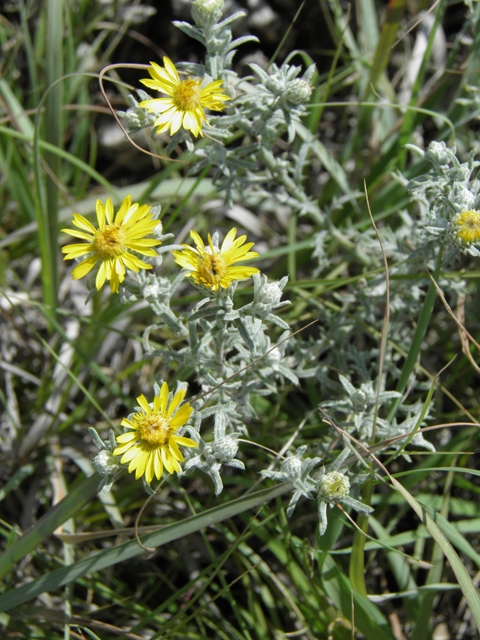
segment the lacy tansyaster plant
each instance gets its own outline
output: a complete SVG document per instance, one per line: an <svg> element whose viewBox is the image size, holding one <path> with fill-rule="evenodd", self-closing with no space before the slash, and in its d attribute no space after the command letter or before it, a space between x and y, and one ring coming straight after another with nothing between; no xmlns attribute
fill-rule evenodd
<svg viewBox="0 0 480 640"><path fill-rule="evenodd" d="M213 181L219 190L224 192L226 204L230 207L236 194L242 193L243 200L249 196L262 197L289 206L301 214L309 214L318 222L323 222L325 218L314 199L308 198L303 185L305 170L312 145L319 142L303 128L304 141L296 154L288 153L280 156L272 151L276 142L286 132L289 143L293 142L313 89L311 82L315 71L315 65L310 65L301 76L301 68L285 63L279 67L273 63L267 71L255 64L249 65L257 77L256 81L251 77L239 79L231 67L236 48L245 42L257 39L250 35L233 40L230 25L246 14L238 12L221 21L223 2L193 2L192 15L195 25L184 22L173 22L183 32L199 41L206 47L205 64L179 63L175 65L165 58L165 70L155 64L151 69L152 80L141 81L150 88L159 89L168 93L169 99L154 100L143 91L137 92L141 102L130 96L131 108L118 114L125 117L131 130L158 124L161 132L169 127L173 136L166 149L168 154L181 142L185 142L189 150L194 152L190 173L196 175L206 167L215 167ZM206 92L196 109L186 109L187 103L193 104L193 96L185 83L197 90ZM196 149L190 134L198 135L203 128L209 134L204 144ZM221 111L225 105L225 112L221 115L204 117L198 106ZM179 81L177 68L192 74L197 78ZM229 139L244 137L244 143L228 147ZM148 111L156 106L164 110L157 119Z"/></svg>
<svg viewBox="0 0 480 640"><path fill-rule="evenodd" d="M158 253L152 248L161 244L161 240L146 237L154 232L161 223L153 215L159 213L149 206L132 203L132 197L127 195L115 216L112 201L109 197L104 205L98 198L96 202L98 230L82 215L73 213L73 223L78 229L63 229L62 231L70 235L88 241L65 246L61 251L66 254L65 260L87 256L72 272L73 279L84 278L100 261L100 266L96 274L95 283L97 290L101 289L105 281L109 279L112 292L118 293L120 283L124 281L127 269L137 272L141 269L152 269L152 265L141 260L131 252L136 252L145 256L156 257Z"/></svg>
<svg viewBox="0 0 480 640"><path fill-rule="evenodd" d="M445 263L450 263L462 253L466 253L476 257L480 257L480 181L474 177L480 164L475 158L475 152L471 153L467 162L462 163L457 159L455 147L449 149L444 142L433 141L425 152L414 145L406 145L409 149L421 155L431 165L428 171L410 181L406 186L407 192L418 202L425 232L450 246L450 251L445 257Z"/></svg>
<svg viewBox="0 0 480 640"><path fill-rule="evenodd" d="M399 422L395 416L390 420L383 419L377 413L377 392L372 381L361 383L358 389L344 376L340 374L339 378L345 395L333 401L326 401L321 404L322 408L332 409L337 413L345 415L346 419L338 424L346 431L365 445L371 444L374 435L376 443L387 441L385 445L390 448L401 449L404 445L405 441L428 415L421 403L416 403L410 407L404 403L399 407L399 411L407 413L407 417ZM434 452L435 446L424 438L422 432L417 430L410 443ZM378 409L390 401L401 397L401 394L395 391L381 391L378 395ZM408 455L404 453L405 459L410 460ZM400 437L392 442L388 442L388 440Z"/></svg>
<svg viewBox="0 0 480 640"><path fill-rule="evenodd" d="M191 437L199 446L194 450L186 449L182 474L199 469L211 476L217 494L222 490L221 469L225 466L243 469L243 462L237 458L239 435L247 434L249 420L257 418L252 398L276 393L278 381L298 384L298 374L307 378L316 367L311 367L312 351L306 348L300 357L285 357L286 342L272 351L267 324L274 324L285 330L279 341L290 334L288 325L273 312L282 304L281 298L286 279L271 284L254 267L235 264L257 256L233 228L220 246L219 234L208 235L208 245L195 231L191 234L196 247L170 245L175 261L187 271L171 280L155 274L139 273L121 289L122 301L146 300L155 314L155 323L145 329L143 344L148 357L159 356L163 365L180 370L189 367L200 390L200 397L190 401L195 410L195 422ZM148 87L164 91L170 97L153 100L143 92L140 105L131 97L133 107L125 114L131 128L154 125L173 134L166 153L183 140L194 154L191 173L195 174L207 167L215 167L214 184L224 193L227 205L241 192L243 201L250 196L279 202L293 211L310 215L323 230L327 217L306 194L303 186L304 172L314 140L302 131L301 120L311 95L314 64L301 75L301 69L287 63L264 70L256 64L249 65L257 78L239 79L231 68L235 48L244 40L233 41L230 24L242 14L236 14L222 21L223 2L197 0L191 8L195 24L176 23L177 27L204 44L206 51L205 64L174 64L166 57L164 67L152 66L152 79L144 82ZM290 513L301 495L318 498L322 533L326 522L326 506L349 499L349 484L361 476L352 469L348 478L342 470L343 453L319 475L327 477L319 486L319 478L310 474L318 460L305 458L297 453L296 458L279 473L294 477L295 491ZM342 383L326 381L329 390L352 395L347 400L340 394L335 408L346 415L345 425L364 439L371 437L375 404L373 386L368 383L353 392ZM186 313L172 309L172 298L182 285L184 276L197 288L202 298ZM187 115L186 102L177 100L176 90L187 94L187 84L200 95L203 86L207 92L201 111L193 111ZM236 308L234 297L239 280L253 276L255 298L247 304ZM279 156L275 145L283 134L291 144L300 130L303 137L296 156L289 151ZM374 354L359 354L352 344L350 356L368 381L368 365ZM154 342L155 332L166 327L176 336L176 346ZM205 441L201 434L202 423L213 418L213 441ZM204 130L209 136L195 149L192 136ZM205 115L203 109L208 107L208 101L223 114L217 116ZM376 427L380 438L392 434L380 420ZM336 348L343 337L336 326L330 347ZM181 81L177 68L193 75L195 79ZM243 138L243 144L227 145L233 136ZM320 339L314 345L315 354L324 347ZM147 111L158 105L157 120ZM355 334L355 322L351 322L350 333ZM317 246L318 254L323 250L321 241ZM250 366L261 355L257 366ZM370 508L351 504L361 510ZM337 359L345 356L337 350Z"/></svg>
<svg viewBox="0 0 480 640"><path fill-rule="evenodd" d="M236 263L258 257L259 253L249 251L254 243L245 244L246 236L236 237L237 229L233 228L226 236L219 250L214 247L210 235L208 235L208 251L200 236L194 231L190 232L197 248L184 245L182 250L173 252L175 260L180 266L187 270L186 277L190 277L194 283L215 292L221 288L226 290L235 280L242 280L260 272L258 268L236 265Z"/></svg>
<svg viewBox="0 0 480 640"><path fill-rule="evenodd" d="M183 245L162 246L162 251L170 250L183 272L171 280L153 274L135 273L136 283L128 282L120 291L122 301L147 300L155 316L155 322L144 331L143 345L147 357L160 357L164 367L174 363L175 369L190 368L201 392L200 398L191 400L195 413L194 427L190 431L190 436L198 445L198 449L184 452L185 460L181 474L192 473L196 467L211 476L217 495L222 489L220 470L226 466L243 468L243 462L237 459L238 437L248 433L248 421L257 418L253 398L275 394L279 380L299 384L294 371L296 363L285 356L287 341L277 347L272 344L268 334L269 324L284 329L278 341L285 340L290 334L289 325L273 312L287 303L281 300L287 277L272 283L256 267L240 264L258 257L245 235L237 236L237 230L232 228L221 243L217 232L209 236L206 244L197 232L190 233L195 246ZM191 310L180 312L174 311L171 304L182 283L196 288L202 297ZM236 309L234 298L238 282L251 277L254 282L253 300ZM153 339L154 333L166 327L178 337L174 349L169 342L156 345ZM201 434L202 423L213 419L213 441L204 440Z"/></svg>
<svg viewBox="0 0 480 640"><path fill-rule="evenodd" d="M138 105L156 116L154 124L157 128L157 134L170 129L170 135L174 134L181 128L186 131L191 131L194 136L202 135L202 123L207 123L204 109L220 111L224 108L224 102L231 99L221 88L223 80L219 80L203 85L202 79L192 79L180 80L177 70L170 59L165 56L163 68L153 61L148 69L152 79L141 79L142 83L149 88L167 94L169 98L146 99Z"/></svg>
<svg viewBox="0 0 480 640"><path fill-rule="evenodd" d="M308 447L304 445L297 449L295 454L288 452L286 457L282 462L279 470L260 471L261 474L274 480L293 485L293 494L287 509L287 516L291 517L300 497L304 497L308 499L316 499L318 504L319 532L321 536L325 533L327 526L327 508L333 508L337 503L342 503L353 508L358 511L369 513L373 512L372 508L356 499L350 495L351 482L349 475L354 483L363 482L367 478L367 474L353 474L342 468L350 452L349 448L345 448L332 463L328 464L328 472L324 465L319 472L313 473L314 469L322 462L322 458L318 457L311 458L305 455Z"/></svg>
<svg viewBox="0 0 480 640"><path fill-rule="evenodd" d="M143 394L137 398L139 409L136 413L123 420L121 424L125 427L125 433L116 438L118 445L112 453L116 456L121 456L121 464L128 463L128 472L135 472L136 480L144 475L149 485L155 476L159 480L165 467L168 473L181 472L179 462L183 461L183 455L178 447L198 447L197 443L189 438L176 434L177 430L185 425L191 416L193 409L188 402L180 406L186 393L186 388L179 388L169 403L169 392L167 383L163 382L159 394L154 396L153 407L149 404Z"/></svg>

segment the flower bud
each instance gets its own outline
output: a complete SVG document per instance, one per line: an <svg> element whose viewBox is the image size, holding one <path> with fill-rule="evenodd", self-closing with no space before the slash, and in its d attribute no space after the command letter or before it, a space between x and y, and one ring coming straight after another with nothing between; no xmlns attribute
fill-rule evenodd
<svg viewBox="0 0 480 640"><path fill-rule="evenodd" d="M429 146L425 156L432 161L438 165L448 167L455 155L455 148L451 149L447 148L445 142L432 141Z"/></svg>
<svg viewBox="0 0 480 640"><path fill-rule="evenodd" d="M295 105L307 102L312 94L313 87L310 83L305 80L301 79L295 79L287 83L287 99L290 103Z"/></svg>
<svg viewBox="0 0 480 640"><path fill-rule="evenodd" d="M192 3L191 10L192 16L196 24L201 27L208 27L218 22L222 17L224 9L224 0L196 0Z"/></svg>
<svg viewBox="0 0 480 640"><path fill-rule="evenodd" d="M161 292L161 288L159 283L157 279L153 277L149 277L146 283L143 285L142 290L143 296L145 300L149 300L153 301L157 300Z"/></svg>
<svg viewBox="0 0 480 640"><path fill-rule="evenodd" d="M328 502L336 502L348 495L350 488L350 483L348 478L343 474L335 470L320 477L318 481L318 489L319 497Z"/></svg>
<svg viewBox="0 0 480 640"><path fill-rule="evenodd" d="M261 286L258 297L260 298L262 303L273 307L279 303L281 299L283 292L282 281L269 283L265 281Z"/></svg>
<svg viewBox="0 0 480 640"><path fill-rule="evenodd" d="M93 465L95 469L100 475L105 476L115 474L122 466L118 464L118 460L113 456L112 452L107 449L102 449L93 460Z"/></svg>
<svg viewBox="0 0 480 640"><path fill-rule="evenodd" d="M284 85L280 79L274 75L270 75L265 84L266 88L271 92L274 94L279 94L283 91L284 87Z"/></svg>
<svg viewBox="0 0 480 640"><path fill-rule="evenodd" d="M295 456L290 456L285 459L282 463L280 468L281 472L285 474L292 482L297 479L301 472L302 464L301 459Z"/></svg>
<svg viewBox="0 0 480 640"><path fill-rule="evenodd" d="M219 461L225 462L231 460L236 456L238 449L238 443L236 438L230 436L226 436L216 440L214 444L215 452L215 456Z"/></svg>

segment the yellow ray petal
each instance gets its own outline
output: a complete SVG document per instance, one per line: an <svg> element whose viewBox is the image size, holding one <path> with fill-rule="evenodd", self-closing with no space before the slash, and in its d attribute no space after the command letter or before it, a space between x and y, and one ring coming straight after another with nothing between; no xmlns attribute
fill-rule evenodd
<svg viewBox="0 0 480 640"><path fill-rule="evenodd" d="M155 472L155 452L151 452L145 469L145 475L146 481L150 484L154 476Z"/></svg>
<svg viewBox="0 0 480 640"><path fill-rule="evenodd" d="M138 446L134 446L125 452L121 459L121 463L124 464L131 461L133 459L139 454L141 453L141 450Z"/></svg>
<svg viewBox="0 0 480 640"><path fill-rule="evenodd" d="M98 256L94 255L88 258L75 267L75 268L72 272L72 279L78 279L84 277L88 273L89 273L98 260Z"/></svg>
<svg viewBox="0 0 480 640"><path fill-rule="evenodd" d="M134 444L133 443L140 438L140 434L137 431L125 433L115 437L117 442Z"/></svg>
<svg viewBox="0 0 480 640"><path fill-rule="evenodd" d="M65 233L74 237L75 237L88 240L91 244L92 238L92 237L91 233L88 233L84 231L81 231L73 229L62 229L61 232Z"/></svg>
<svg viewBox="0 0 480 640"><path fill-rule="evenodd" d="M144 394L143 394L136 398L139 405L146 415L150 416L152 412L148 402Z"/></svg>
<svg viewBox="0 0 480 640"><path fill-rule="evenodd" d="M166 408L168 399L169 389L168 391L168 386L166 382L163 382L160 392L160 413L164 418L166 414Z"/></svg>
<svg viewBox="0 0 480 640"><path fill-rule="evenodd" d="M170 419L170 423L173 429L177 429L179 427L184 425L188 420L194 409L187 403L179 408L175 415Z"/></svg>
<svg viewBox="0 0 480 640"><path fill-rule="evenodd" d="M113 204L111 198L108 198L105 205L105 211L106 217L108 224L112 224L113 223L114 215L114 209Z"/></svg>
<svg viewBox="0 0 480 640"><path fill-rule="evenodd" d="M155 472L157 479L160 479L162 475L163 471L163 464L160 452L156 449L154 457L154 462Z"/></svg>
<svg viewBox="0 0 480 640"><path fill-rule="evenodd" d="M128 211L131 206L132 199L130 194L126 196L121 205L120 208L115 217L115 223L120 225L124 219Z"/></svg>
<svg viewBox="0 0 480 640"><path fill-rule="evenodd" d="M183 400L184 396L185 398L186 390L184 389L180 389L182 390L177 391L172 400L168 408L168 409L166 416L168 420Z"/></svg>
<svg viewBox="0 0 480 640"><path fill-rule="evenodd" d="M99 230L103 230L105 226L105 208L102 202L98 199L97 198L96 205L96 212Z"/></svg>
<svg viewBox="0 0 480 640"><path fill-rule="evenodd" d="M83 216L74 212L73 217L73 224L79 228L91 233L93 234L97 233L95 227Z"/></svg>
<svg viewBox="0 0 480 640"><path fill-rule="evenodd" d="M107 277L107 263L106 261L102 261L96 277L96 287L99 292L101 289Z"/></svg>
<svg viewBox="0 0 480 640"><path fill-rule="evenodd" d="M193 440L189 438L180 436L174 436L175 441L180 445L183 446L192 448L193 447L198 447L199 445Z"/></svg>
<svg viewBox="0 0 480 640"><path fill-rule="evenodd" d="M138 479L144 474L149 458L150 454L148 451L143 451L133 460L132 460L129 466L129 470L130 472L130 467L135 468L135 478ZM135 466L133 467L133 463Z"/></svg>

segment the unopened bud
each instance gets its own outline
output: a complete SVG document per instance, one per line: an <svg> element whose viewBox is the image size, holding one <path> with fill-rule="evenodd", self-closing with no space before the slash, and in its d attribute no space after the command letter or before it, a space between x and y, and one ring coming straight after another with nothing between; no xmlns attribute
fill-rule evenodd
<svg viewBox="0 0 480 640"><path fill-rule="evenodd" d="M224 0L196 0L192 3L191 10L192 16L196 24L201 27L208 27L218 22L222 17L224 9Z"/></svg>
<svg viewBox="0 0 480 640"><path fill-rule="evenodd" d="M118 461L108 449L102 449L93 460L93 465L95 469L99 474L103 476L110 475L116 473L120 469L121 465L118 464Z"/></svg>
<svg viewBox="0 0 480 640"><path fill-rule="evenodd" d="M235 457L238 451L238 443L235 437L230 436L226 436L220 438L216 440L214 444L215 454L216 458L223 462L231 460Z"/></svg>
<svg viewBox="0 0 480 640"><path fill-rule="evenodd" d="M301 460L298 457L292 456L286 458L282 463L280 468L282 473L284 473L292 482L297 479L301 472L302 464Z"/></svg>
<svg viewBox="0 0 480 640"><path fill-rule="evenodd" d="M301 79L296 79L287 83L287 100L292 104L299 104L304 103L308 101L312 93L313 87L310 83L305 80Z"/></svg>
<svg viewBox="0 0 480 640"><path fill-rule="evenodd" d="M320 477L318 481L318 488L319 496L328 502L333 502L338 501L348 495L350 488L350 483L348 477L341 473L336 471L333 471Z"/></svg>

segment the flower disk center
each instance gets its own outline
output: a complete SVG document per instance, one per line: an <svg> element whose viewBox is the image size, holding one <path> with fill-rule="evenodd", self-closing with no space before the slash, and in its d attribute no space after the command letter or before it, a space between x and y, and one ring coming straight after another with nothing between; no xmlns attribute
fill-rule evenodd
<svg viewBox="0 0 480 640"><path fill-rule="evenodd" d="M202 279L210 286L218 286L225 275L227 271L227 269L224 258L219 254L216 253L212 254L206 254L203 259L199 271Z"/></svg>
<svg viewBox="0 0 480 640"><path fill-rule="evenodd" d="M455 221L458 225L456 231L457 237L467 243L478 241L480 238L480 212L475 210L470 210L462 213Z"/></svg>
<svg viewBox="0 0 480 640"><path fill-rule="evenodd" d="M126 246L126 237L124 232L118 224L109 224L102 230L97 231L93 242L95 249L100 255L102 259L114 258L124 253Z"/></svg>
<svg viewBox="0 0 480 640"><path fill-rule="evenodd" d="M165 418L159 415L151 415L149 416L145 416L141 421L138 429L142 439L155 446L158 447L168 444L171 436L171 427L169 421Z"/></svg>
<svg viewBox="0 0 480 640"><path fill-rule="evenodd" d="M190 78L181 82L175 87L172 100L177 109L181 111L194 111L200 107L200 99L199 82Z"/></svg>

